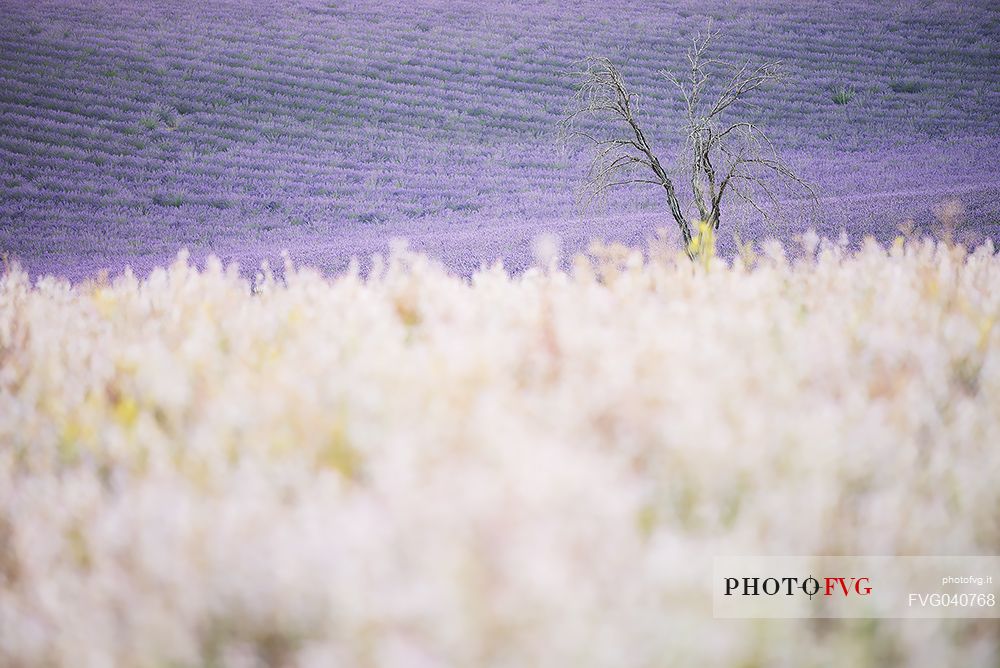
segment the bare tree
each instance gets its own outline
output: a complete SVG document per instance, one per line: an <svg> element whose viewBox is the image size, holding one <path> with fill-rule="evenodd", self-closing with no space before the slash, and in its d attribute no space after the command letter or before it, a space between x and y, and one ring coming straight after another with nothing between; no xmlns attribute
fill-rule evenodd
<svg viewBox="0 0 1000 668"><path fill-rule="evenodd" d="M730 194L746 202L767 219L769 214L761 204L765 200L777 205L772 177L778 177L812 193L812 188L783 161L762 128L747 120L729 121L735 108L748 105L746 97L766 85L782 79L778 60L755 65L748 60L736 65L705 56L716 34L710 29L695 38L687 54L689 68L682 78L665 71L661 75L679 91L685 104L682 159L690 179L691 192L699 220L713 231L719 228L723 202ZM677 187L642 129L637 113L638 95L628 87L620 70L607 58L586 59L577 87L577 109L562 121L565 134L589 141L594 150L585 189L589 200L614 187L629 184L650 184L664 189L670 212L678 225L686 250L691 248L692 230L678 196ZM721 84L713 85L712 74L721 71ZM605 123L587 123L586 118Z"/></svg>

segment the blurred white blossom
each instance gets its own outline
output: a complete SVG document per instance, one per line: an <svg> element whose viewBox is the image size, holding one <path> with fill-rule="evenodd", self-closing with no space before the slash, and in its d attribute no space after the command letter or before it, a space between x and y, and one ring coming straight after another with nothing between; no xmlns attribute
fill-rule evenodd
<svg viewBox="0 0 1000 668"><path fill-rule="evenodd" d="M462 281L400 247L366 279L353 270L332 280L290 266L281 280L265 268L253 286L216 262L199 272L183 259L141 281L129 276L74 287L52 278L32 284L17 268L0 277L0 665L452 666L877 665L886 657L908 666L981 665L997 662L996 627L945 622L871 622L712 621L709 570L713 554L994 554L1000 542L1000 457L1000 259L988 245L970 253L952 245L899 242L888 251L870 243L852 255L841 245L809 238L807 257L791 263L780 245L768 245L758 259L696 267L669 255L595 246L593 258L576 258L569 273L556 269L511 277L497 267Z"/></svg>

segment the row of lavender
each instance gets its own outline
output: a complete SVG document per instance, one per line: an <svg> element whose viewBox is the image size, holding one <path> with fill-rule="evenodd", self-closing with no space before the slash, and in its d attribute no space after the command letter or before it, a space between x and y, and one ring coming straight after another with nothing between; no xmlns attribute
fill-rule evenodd
<svg viewBox="0 0 1000 668"><path fill-rule="evenodd" d="M855 195L859 168L872 193L905 190L924 181L905 172L924 161L910 160L901 174L881 151L895 143L910 152L934 138L962 138L934 151L944 156L941 175L961 185L988 183L980 163L967 160L970 145L988 160L998 152L1000 78L994 65L1000 13L988 6L882 8L858 5L677 3L671 8L626 2L610 9L595 3L485 6L481 3L215 3L208 5L126 3L101 0L80 7L64 2L28 3L3 0L0 21L0 246L22 257L29 267L59 272L81 257L84 266L173 253L179 245L230 250L249 259L277 242L312 252L318 238L342 251L366 246L353 239L386 236L370 226L382 222L413 235L440 236L460 219L474 229L514 217L555 220L578 215L573 191L582 167L573 151L556 144L556 125L572 93L567 73L584 54L607 53L620 60L640 89L657 141L669 154L677 104L659 74L661 67L679 65L684 42L710 18L723 33L720 56L784 58L790 82L761 98L761 119L832 196ZM655 194L613 202L633 210L656 211Z"/></svg>

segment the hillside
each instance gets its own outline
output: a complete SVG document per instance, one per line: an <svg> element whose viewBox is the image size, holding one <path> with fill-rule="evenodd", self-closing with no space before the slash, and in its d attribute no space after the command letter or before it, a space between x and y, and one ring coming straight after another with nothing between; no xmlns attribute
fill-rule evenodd
<svg viewBox="0 0 1000 668"><path fill-rule="evenodd" d="M956 194L981 232L995 234L1000 198L990 166L1000 156L1000 11L991 3L906 3L889 8L866 3L618 3L610 12L604 3L543 1L528 3L287 2L139 3L0 0L0 248L18 256L29 269L79 277L103 266L119 268L127 262L143 270L187 246L199 257L209 250L253 265L285 246L295 258L329 269L346 266L349 256L383 249L390 236L403 236L462 272L500 256L513 268L524 265L531 238L541 229L559 230L570 249L595 236L637 242L653 233L662 207L656 192L619 193L602 209L580 212L574 197L584 166L573 148L557 144L557 123L571 99L573 63L588 54L615 57L643 94L643 111L664 154L675 151L676 101L657 72L680 65L688 39L711 18L721 32L720 56L784 59L790 79L761 97L759 118L800 170L815 181L824 199L807 221L831 233L845 225L853 235L891 230L906 217L931 226L931 206Z"/></svg>

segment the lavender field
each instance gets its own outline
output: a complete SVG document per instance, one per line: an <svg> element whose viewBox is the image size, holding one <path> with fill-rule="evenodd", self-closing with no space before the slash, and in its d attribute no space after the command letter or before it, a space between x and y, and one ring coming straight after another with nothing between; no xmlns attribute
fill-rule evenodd
<svg viewBox="0 0 1000 668"><path fill-rule="evenodd" d="M294 259L328 270L344 269L353 254L365 258L400 236L463 274L501 257L513 269L529 264L531 239L541 231L557 232L567 250L580 249L593 237L640 243L663 223L663 203L657 191L617 192L604 205L581 210L574 196L586 166L576 146L559 144L557 126L574 92L567 73L584 56L607 55L619 61L639 89L653 140L669 156L674 149L680 102L657 72L681 65L688 40L711 19L720 33L719 58L781 58L790 78L759 98L759 118L793 165L818 188L819 202L788 201L782 220L767 231L749 214L733 221L745 238L811 226L832 237L845 227L854 240L870 232L888 241L908 218L928 232L941 225L934 207L952 198L961 203L961 221L977 237L997 235L1000 200L995 178L1000 149L1000 11L992 2L918 3L706 2L644 3L313 2L77 2L1 0L0 7L0 247L33 272L81 278L101 268L132 266L141 273L170 260L182 245L198 259L211 252L251 269L286 247Z"/></svg>

